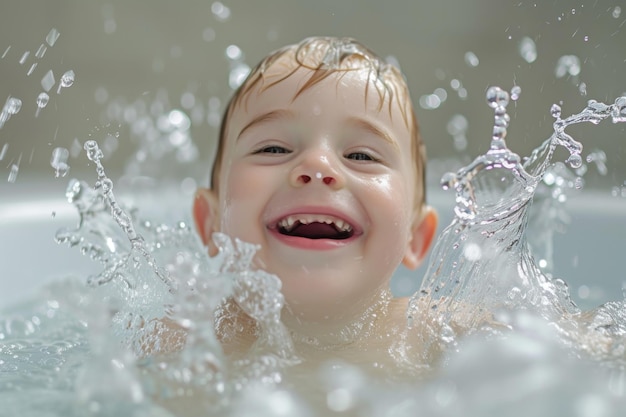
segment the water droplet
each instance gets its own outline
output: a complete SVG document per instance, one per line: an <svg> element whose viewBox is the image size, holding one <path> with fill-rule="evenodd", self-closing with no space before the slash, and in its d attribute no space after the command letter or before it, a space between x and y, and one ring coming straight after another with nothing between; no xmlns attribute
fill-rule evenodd
<svg viewBox="0 0 626 417"><path fill-rule="evenodd" d="M470 51L468 51L467 53L466 51L464 58L467 65L471 67L477 67L479 64L479 60L475 53Z"/></svg>
<svg viewBox="0 0 626 417"><path fill-rule="evenodd" d="M47 47L44 45L46 44L41 44L35 54L35 57L39 59L43 58L47 50Z"/></svg>
<svg viewBox="0 0 626 417"><path fill-rule="evenodd" d="M41 92L38 96L36 101L38 109L42 109L46 107L49 101L49 95L45 92Z"/></svg>
<svg viewBox="0 0 626 417"><path fill-rule="evenodd" d="M523 59L529 63L534 62L537 58L537 54L536 45L534 41L529 37L523 37L520 42L519 47L519 53Z"/></svg>
<svg viewBox="0 0 626 417"><path fill-rule="evenodd" d="M559 105L555 104L554 103L551 107L550 112L553 118L554 117L556 119L560 119L561 115L561 108Z"/></svg>
<svg viewBox="0 0 626 417"><path fill-rule="evenodd" d="M113 186L113 185L112 181L108 178L103 178L100 182L102 189L105 194L110 192L112 190Z"/></svg>
<svg viewBox="0 0 626 417"><path fill-rule="evenodd" d="M436 88L434 92L434 93L439 99L441 103L445 102L447 99L447 91L443 88Z"/></svg>
<svg viewBox="0 0 626 417"><path fill-rule="evenodd" d="M574 182L574 187L579 190L583 188L584 184L584 181L582 177L577 177Z"/></svg>
<svg viewBox="0 0 626 417"><path fill-rule="evenodd" d="M56 147L52 152L50 163L52 167L55 171L55 177L62 177L66 176L69 171L70 167L67 163L70 153L66 148Z"/></svg>
<svg viewBox="0 0 626 417"><path fill-rule="evenodd" d="M30 51L25 51L21 57L18 62L19 62L20 65L24 65L24 64L28 58L30 54Z"/></svg>
<svg viewBox="0 0 626 417"><path fill-rule="evenodd" d="M230 45L226 48L225 53L227 58L231 60L238 60L242 59L243 55L243 54L240 48L236 45Z"/></svg>
<svg viewBox="0 0 626 417"><path fill-rule="evenodd" d="M586 163L594 163L599 174L602 175L608 175L608 169L606 165L607 157L605 152L601 150L595 150L586 156Z"/></svg>
<svg viewBox="0 0 626 417"><path fill-rule="evenodd" d="M215 1L211 6L211 11L218 21L225 21L229 19L231 12L229 8L222 3L218 1Z"/></svg>
<svg viewBox="0 0 626 417"><path fill-rule="evenodd" d="M41 81L41 85L43 89L47 92L53 87L56 81L55 80L54 75L52 70L50 70L42 77Z"/></svg>
<svg viewBox="0 0 626 417"><path fill-rule="evenodd" d="M181 131L185 131L189 129L191 124L189 117L183 112L179 110L175 109L169 112L167 120L168 120L170 126L176 129Z"/></svg>
<svg viewBox="0 0 626 417"><path fill-rule="evenodd" d="M209 42L213 41L215 39L216 33L215 35L215 30L209 27L203 30L202 37L204 41Z"/></svg>
<svg viewBox="0 0 626 417"><path fill-rule="evenodd" d="M239 87L243 82L248 75L250 71L250 67L242 62L241 64L237 65L233 68L231 70L229 74L229 85L233 90Z"/></svg>
<svg viewBox="0 0 626 417"><path fill-rule="evenodd" d="M11 49L11 45L9 45L5 50L1 56L0 55L0 59L4 59L10 50Z"/></svg>
<svg viewBox="0 0 626 417"><path fill-rule="evenodd" d="M4 158L8 149L8 143L5 143L0 151L0 160L1 162Z"/></svg>
<svg viewBox="0 0 626 417"><path fill-rule="evenodd" d="M27 72L27 76L30 76L34 71L38 65L37 61L36 63L35 61L31 66Z"/></svg>
<svg viewBox="0 0 626 417"><path fill-rule="evenodd" d="M576 153L572 153L566 161L572 168L579 168L582 164L582 159L580 155Z"/></svg>
<svg viewBox="0 0 626 417"><path fill-rule="evenodd" d="M2 109L0 112L0 130L8 120L9 120L11 116L17 114L21 108L22 104L21 100L17 98L9 96Z"/></svg>
<svg viewBox="0 0 626 417"><path fill-rule="evenodd" d="M626 122L626 97L622 96L617 98L614 103L611 107L611 114L612 122L615 123L622 122Z"/></svg>
<svg viewBox="0 0 626 417"><path fill-rule="evenodd" d="M581 68L580 60L577 56L573 55L564 55L559 58L557 65L555 69L555 74L557 78L562 78L567 75L576 76L580 74Z"/></svg>
<svg viewBox="0 0 626 417"><path fill-rule="evenodd" d="M97 142L93 140L89 140L84 143L84 148L87 154L88 159L95 162L96 161L98 161L104 156L98 146Z"/></svg>
<svg viewBox="0 0 626 417"><path fill-rule="evenodd" d="M15 97L9 97L5 105L4 109L9 115L13 115L17 114L20 110L22 105L22 101L19 99Z"/></svg>
<svg viewBox="0 0 626 417"><path fill-rule="evenodd" d="M441 101L440 97L433 93L433 94L424 95L420 97L419 102L420 106L425 109L436 109L441 105Z"/></svg>
<svg viewBox="0 0 626 417"><path fill-rule="evenodd" d="M586 96L587 94L587 87L586 83L582 82L581 82L578 87L579 91L582 96Z"/></svg>
<svg viewBox="0 0 626 417"><path fill-rule="evenodd" d="M456 174L455 174L451 172L447 172L449 173L444 174L441 179L441 185L444 191L445 190L449 190L447 189L455 188L457 184L457 179Z"/></svg>
<svg viewBox="0 0 626 417"><path fill-rule="evenodd" d="M66 88L72 86L75 80L75 74L73 70L69 70L64 73L61 78L60 82L60 86Z"/></svg>
<svg viewBox="0 0 626 417"><path fill-rule="evenodd" d="M509 101L509 94L505 91L498 87L491 87L487 90L486 97L487 101L490 107L496 109L499 107L504 107L504 108L508 105Z"/></svg>
<svg viewBox="0 0 626 417"><path fill-rule="evenodd" d="M59 31L57 29L53 28L52 28L47 35L45 39L47 44L51 47L55 44L60 35Z"/></svg>
<svg viewBox="0 0 626 417"><path fill-rule="evenodd" d="M455 136L463 134L467 131L468 126L468 122L465 116L459 114L455 114L449 121L447 125L447 130L450 135Z"/></svg>
<svg viewBox="0 0 626 417"><path fill-rule="evenodd" d="M519 99L521 92L521 87L519 86L516 86L512 87L510 95L511 96L511 100L515 101Z"/></svg>
<svg viewBox="0 0 626 417"><path fill-rule="evenodd" d="M620 17L621 13L621 7L616 5L612 12L612 17L617 19L618 18Z"/></svg>
<svg viewBox="0 0 626 417"><path fill-rule="evenodd" d="M8 178L8 182L10 183L14 183L16 180L19 170L19 166L16 164L12 164L10 170Z"/></svg>

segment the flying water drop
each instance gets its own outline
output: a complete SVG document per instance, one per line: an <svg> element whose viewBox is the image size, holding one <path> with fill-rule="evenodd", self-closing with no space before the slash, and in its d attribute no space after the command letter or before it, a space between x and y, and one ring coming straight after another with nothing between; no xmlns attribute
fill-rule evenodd
<svg viewBox="0 0 626 417"><path fill-rule="evenodd" d="M46 37L46 42L51 48L55 44L60 35L59 31L57 29L53 28L49 31L49 32Z"/></svg>
<svg viewBox="0 0 626 417"><path fill-rule="evenodd" d="M537 58L537 54L536 45L534 41L529 37L523 37L520 42L519 47L519 52L522 57L526 62L530 63L534 62Z"/></svg>
<svg viewBox="0 0 626 417"><path fill-rule="evenodd" d="M53 87L56 81L55 80L54 75L52 70L50 70L42 77L41 81L41 85L43 89L47 92Z"/></svg>
<svg viewBox="0 0 626 417"><path fill-rule="evenodd" d="M57 90L57 94L59 94L62 88L66 88L72 86L75 80L75 74L73 70L69 70L64 73L61 78L59 86Z"/></svg>
<svg viewBox="0 0 626 417"><path fill-rule="evenodd" d="M65 177L69 171L70 167L67 163L69 156L69 152L66 148L56 147L52 152L50 164L55 171L55 177Z"/></svg>
<svg viewBox="0 0 626 417"><path fill-rule="evenodd" d="M490 107L494 109L501 107L506 107L509 102L509 96L507 92L498 87L490 87L486 94L486 98Z"/></svg>
<svg viewBox="0 0 626 417"><path fill-rule="evenodd" d="M11 167L8 178L8 182L11 183L15 183L19 170L19 165L15 164L12 164Z"/></svg>
<svg viewBox="0 0 626 417"><path fill-rule="evenodd" d="M557 63L555 70L555 74L557 78L562 78L567 75L572 76L576 76L580 74L581 70L581 65L580 60L577 56L573 55L565 55L560 57Z"/></svg>
<svg viewBox="0 0 626 417"><path fill-rule="evenodd" d="M225 21L229 19L231 14L231 12L229 8L222 3L218 1L215 1L211 6L211 11L217 20L221 21Z"/></svg>
<svg viewBox="0 0 626 417"><path fill-rule="evenodd" d="M24 65L24 64L28 58L30 54L30 51L25 51L18 62L19 62L20 65Z"/></svg>
<svg viewBox="0 0 626 417"><path fill-rule="evenodd" d="M454 142L454 146L458 151L462 151L466 149L468 143L466 135L466 132L468 128L468 123L467 118L460 114L456 114L448 121L447 126L447 130L449 134L453 137Z"/></svg>
<svg viewBox="0 0 626 417"><path fill-rule="evenodd" d="M42 109L46 107L49 101L49 95L45 92L41 92L38 96L36 101L37 107L37 108L35 116L38 117L39 114Z"/></svg>
<svg viewBox="0 0 626 417"><path fill-rule="evenodd" d="M22 101L18 98L9 96L2 109L0 113L0 130L4 125L10 118L12 116L16 114L20 111L22 105Z"/></svg>
<svg viewBox="0 0 626 417"><path fill-rule="evenodd" d="M47 50L47 47L43 44L41 44L35 54L35 57L39 59L43 58Z"/></svg>
<svg viewBox="0 0 626 417"><path fill-rule="evenodd" d="M511 100L516 101L519 99L521 92L521 87L519 86L515 86L513 87L512 87L510 95Z"/></svg>
<svg viewBox="0 0 626 417"><path fill-rule="evenodd" d="M612 17L616 19L620 17L621 13L621 7L616 5L612 12Z"/></svg>
<svg viewBox="0 0 626 417"><path fill-rule="evenodd" d="M608 171L606 164L607 158L606 153L601 150L593 150L586 158L586 163L594 163L599 174L605 176L603 175L607 175Z"/></svg>
<svg viewBox="0 0 626 417"><path fill-rule="evenodd" d="M466 52L464 58L467 65L471 67L477 67L479 64L479 59L475 53L471 51L467 51L469 52Z"/></svg>

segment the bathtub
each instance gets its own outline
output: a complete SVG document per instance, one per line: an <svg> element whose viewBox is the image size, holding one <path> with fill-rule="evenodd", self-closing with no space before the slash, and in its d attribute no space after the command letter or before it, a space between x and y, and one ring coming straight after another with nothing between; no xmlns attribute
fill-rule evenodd
<svg viewBox="0 0 626 417"><path fill-rule="evenodd" d="M0 309L32 295L47 282L66 277L86 277L102 270L99 264L81 255L77 249L57 244L54 239L57 230L64 227L76 227L78 220L77 210L64 198L67 179L27 179L0 186L0 250L2 261L2 274L0 292ZM626 198L614 197L608 191L585 190L570 198L566 205L571 220L565 233L554 233L554 267L551 273L569 283L572 299L582 308L592 308L604 302L623 298L622 289L626 284L626 274L623 261L623 249L626 244ZM191 195L170 187L159 194L160 201L171 202L165 205L160 204L139 203L140 213L167 222L190 219ZM428 263L428 257L417 271L410 271L400 266L392 280L392 291L399 296L409 296L418 289ZM439 213L439 233L452 220L453 193L440 190L433 185L429 191L429 202ZM118 198L123 202L125 195L121 194Z"/></svg>

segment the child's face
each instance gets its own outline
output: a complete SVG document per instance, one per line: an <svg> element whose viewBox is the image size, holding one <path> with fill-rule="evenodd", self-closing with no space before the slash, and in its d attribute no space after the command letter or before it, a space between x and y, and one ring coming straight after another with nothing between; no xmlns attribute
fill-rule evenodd
<svg viewBox="0 0 626 417"><path fill-rule="evenodd" d="M229 123L219 181L219 196L209 191L204 194L212 209L194 207L197 225L207 242L211 232L218 231L261 246L257 258L260 267L279 276L283 284L283 292L290 309L306 318L319 318L373 301L382 288L387 288L392 273L403 260L408 267L417 267L429 245L436 224L433 213L415 206L415 192L418 187L411 147L409 130L394 100L390 109L387 96L381 106L380 97L372 81L368 81L366 70L336 72L293 99L295 94L312 73L309 69L300 68L288 78L259 93L259 86L255 86L234 110ZM265 76L267 82L273 81L271 72ZM423 222L424 212L430 221Z"/></svg>

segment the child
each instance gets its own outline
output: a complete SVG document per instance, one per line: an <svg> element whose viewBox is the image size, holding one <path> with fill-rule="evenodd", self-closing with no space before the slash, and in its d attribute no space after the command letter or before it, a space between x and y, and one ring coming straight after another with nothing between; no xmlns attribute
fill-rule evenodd
<svg viewBox="0 0 626 417"><path fill-rule="evenodd" d="M210 188L197 190L193 205L195 226L212 257L218 252L211 234L220 232L260 246L256 258L257 266L280 277L285 301L281 319L289 330L299 353L304 356L327 355L330 351L353 362L382 363L406 328L407 299L392 298L389 287L391 276L400 263L412 269L421 264L436 231L437 215L424 202L425 153L406 83L399 69L386 62L355 40L326 37L313 37L270 54L254 69L235 93L224 114ZM238 326L219 325L217 331L227 353L244 351L255 339L252 320L239 310L232 318L217 323L238 322Z"/></svg>

